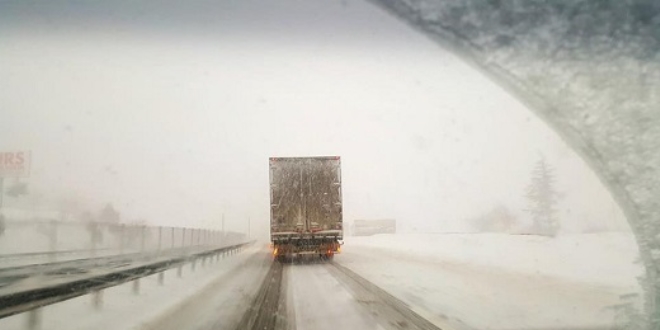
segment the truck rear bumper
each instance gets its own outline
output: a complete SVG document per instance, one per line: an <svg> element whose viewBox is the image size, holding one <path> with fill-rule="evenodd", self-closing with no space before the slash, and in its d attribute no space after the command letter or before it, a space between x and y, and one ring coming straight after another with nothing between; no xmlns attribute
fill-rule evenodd
<svg viewBox="0 0 660 330"><path fill-rule="evenodd" d="M283 242L281 241L273 241L273 256L284 255L332 255L340 253L340 245L338 241L334 239L326 239L322 240L291 240Z"/></svg>

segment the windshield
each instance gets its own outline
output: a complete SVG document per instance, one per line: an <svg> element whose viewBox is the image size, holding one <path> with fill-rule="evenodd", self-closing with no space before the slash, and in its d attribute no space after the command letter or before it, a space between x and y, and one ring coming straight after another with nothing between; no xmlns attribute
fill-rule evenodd
<svg viewBox="0 0 660 330"><path fill-rule="evenodd" d="M655 306L656 175L658 170L656 108L660 97L659 55L660 7L652 2L583 1L529 2L415 0L403 1L146 1L78 2L3 1L0 5L0 309L0 329L640 329L653 327Z"/></svg>

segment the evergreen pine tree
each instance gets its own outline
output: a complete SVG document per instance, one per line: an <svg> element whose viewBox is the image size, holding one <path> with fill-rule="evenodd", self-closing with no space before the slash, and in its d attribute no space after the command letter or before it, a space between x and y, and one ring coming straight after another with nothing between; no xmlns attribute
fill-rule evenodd
<svg viewBox="0 0 660 330"><path fill-rule="evenodd" d="M558 201L558 194L555 189L555 176L554 171L547 163L543 157L536 164L532 172L532 177L531 182L527 188L526 195L529 205L527 211L531 214L533 222L533 229L536 234L553 237L557 235L560 227L556 206Z"/></svg>

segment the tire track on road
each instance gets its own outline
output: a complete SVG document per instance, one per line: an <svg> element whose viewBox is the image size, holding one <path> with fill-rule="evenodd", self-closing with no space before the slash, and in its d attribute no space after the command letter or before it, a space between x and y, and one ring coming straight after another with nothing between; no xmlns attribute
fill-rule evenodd
<svg viewBox="0 0 660 330"><path fill-rule="evenodd" d="M287 322L286 317L281 317L286 314L285 304L281 304L280 296L282 292L283 276L283 267L282 263L273 261L271 266L258 292L256 297L246 313L244 315L236 328L238 330L259 330L270 329L283 330L287 329Z"/></svg>

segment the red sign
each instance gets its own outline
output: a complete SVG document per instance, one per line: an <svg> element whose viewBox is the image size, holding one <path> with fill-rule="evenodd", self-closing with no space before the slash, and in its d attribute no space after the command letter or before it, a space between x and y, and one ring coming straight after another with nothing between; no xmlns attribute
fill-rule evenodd
<svg viewBox="0 0 660 330"><path fill-rule="evenodd" d="M27 151L4 152L0 151L0 178L15 177L25 177L29 176L30 171L31 159L31 153Z"/></svg>

